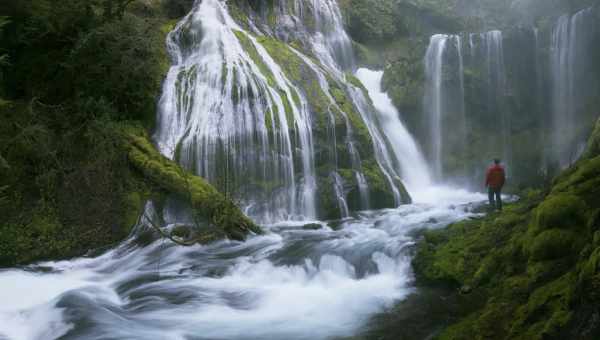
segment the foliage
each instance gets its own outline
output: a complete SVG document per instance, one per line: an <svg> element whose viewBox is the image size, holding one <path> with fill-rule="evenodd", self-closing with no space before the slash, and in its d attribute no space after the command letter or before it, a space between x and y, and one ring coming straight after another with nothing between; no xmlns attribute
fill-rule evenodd
<svg viewBox="0 0 600 340"><path fill-rule="evenodd" d="M139 168L132 167L121 126L151 127L161 81L168 69L170 62L164 47L164 39L173 23L163 12L174 0L161 1L99 0L65 0L58 5L50 0L2 2L0 12L9 16L10 22L2 16L4 34L0 42L0 54L6 53L3 59L11 67L1 68L0 95L11 100L8 105L0 106L0 258L0 266L10 266L43 259L73 256L123 240L137 221L145 201L153 196L166 196L167 190L140 174ZM230 213L235 207L224 204L225 212Z"/></svg>
<svg viewBox="0 0 600 340"><path fill-rule="evenodd" d="M393 1L383 0L348 0L343 3L346 16L348 29L353 38L360 43L370 43L377 42L394 37L402 28L397 26L402 22L397 20L394 11L396 7Z"/></svg>
<svg viewBox="0 0 600 340"><path fill-rule="evenodd" d="M171 0L169 1L162 1L162 5L167 16L172 19L177 19L182 17L186 15L190 11L194 4L194 0Z"/></svg>
<svg viewBox="0 0 600 340"><path fill-rule="evenodd" d="M67 0L56 6L51 0L37 0L29 2L15 2L8 5L7 13L11 16L11 22L6 28L11 34L1 43L0 47L9 52L8 57L12 66L5 76L4 87L8 96L16 99L37 97L44 103L79 105L93 101L103 101L110 104L112 113L116 113L118 119L141 119L148 120L154 111L155 101L168 60L165 50L158 47L164 45L164 33L157 29L162 19L159 10L140 2L131 8L143 14L132 14L125 11L126 5L133 5L132 1L83 1ZM145 11L139 10L140 5L148 7Z"/></svg>

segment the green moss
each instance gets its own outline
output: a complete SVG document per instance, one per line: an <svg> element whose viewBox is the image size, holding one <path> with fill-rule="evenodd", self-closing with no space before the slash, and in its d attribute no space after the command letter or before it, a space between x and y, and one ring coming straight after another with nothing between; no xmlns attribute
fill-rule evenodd
<svg viewBox="0 0 600 340"><path fill-rule="evenodd" d="M576 233L570 230L553 229L549 229L542 232L534 238L534 239L528 250L532 260L536 261L545 260L550 260L559 258L575 253L575 243L579 243L577 239Z"/></svg>
<svg viewBox="0 0 600 340"><path fill-rule="evenodd" d="M592 158L597 156L600 155L600 118L596 123L595 127L589 140L587 148L583 156L585 158Z"/></svg>
<svg viewBox="0 0 600 340"><path fill-rule="evenodd" d="M123 208L124 214L120 225L123 230L124 235L125 233L126 235L137 222L140 215L143 210L146 200L150 194L146 193L141 193L137 191L133 191L123 196Z"/></svg>
<svg viewBox="0 0 600 340"><path fill-rule="evenodd" d="M547 229L555 228L578 227L585 226L586 213L587 209L585 202L576 196L568 194L550 195L536 210L534 219L531 228L533 232L537 233Z"/></svg>
<svg viewBox="0 0 600 340"><path fill-rule="evenodd" d="M373 146L368 128L364 122L346 93L346 92L341 89L336 82L329 78L330 93L339 107L346 115L352 127L357 144L361 155L365 155L372 154Z"/></svg>
<svg viewBox="0 0 600 340"><path fill-rule="evenodd" d="M271 71L264 62L262 58L259 54L252 42L244 32L240 31L234 30L234 33L246 52L247 52L255 64L259 69L262 75L267 79L269 86L276 88L276 83L273 75Z"/></svg>
<svg viewBox="0 0 600 340"><path fill-rule="evenodd" d="M122 134L128 153L128 158L132 165L148 179L161 188L188 200L197 213L208 219L211 223L220 228L231 238L239 239L249 232L261 233L260 228L244 215L235 204L221 194L212 186L199 177L191 175L179 166L158 153L146 137L130 129L125 129Z"/></svg>
<svg viewBox="0 0 600 340"><path fill-rule="evenodd" d="M171 61L165 46L161 50L160 57L161 55L160 67L162 74L166 76L171 66ZM174 30L177 24L178 20L172 20L164 23L160 28L161 38L162 41L166 41L167 36L170 32Z"/></svg>
<svg viewBox="0 0 600 340"><path fill-rule="evenodd" d="M266 49L269 54L283 70L289 79L299 84L302 82L304 73L310 71L301 58L292 51L288 45L276 39L266 36L261 36L256 38L259 43Z"/></svg>

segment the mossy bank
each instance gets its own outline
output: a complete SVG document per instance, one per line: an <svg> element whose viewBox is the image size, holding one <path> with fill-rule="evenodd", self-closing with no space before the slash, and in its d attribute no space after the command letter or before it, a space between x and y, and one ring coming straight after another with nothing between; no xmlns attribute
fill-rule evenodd
<svg viewBox="0 0 600 340"><path fill-rule="evenodd" d="M528 193L518 202L510 205L502 212L454 224L446 229L425 232L413 263L419 283L427 285L440 285L459 288L465 293L482 295L484 303L475 311L462 317L460 321L448 327L438 334L437 339L599 339L600 325L598 321L600 301L600 206L600 153L597 147L600 136L600 127L597 126L583 159L555 179L552 186L546 192L536 191Z"/></svg>

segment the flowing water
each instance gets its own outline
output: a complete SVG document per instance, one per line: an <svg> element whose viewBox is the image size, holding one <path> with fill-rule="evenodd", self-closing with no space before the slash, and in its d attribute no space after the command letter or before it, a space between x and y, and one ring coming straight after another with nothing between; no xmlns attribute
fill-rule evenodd
<svg viewBox="0 0 600 340"><path fill-rule="evenodd" d="M463 58L461 37L457 35L448 35L438 34L431 37L429 46L425 56L425 75L424 114L428 127L429 148L427 153L433 170L433 177L438 180L444 180L446 155L453 152L464 152L466 148L466 122L465 115ZM446 133L450 129L453 133Z"/></svg>
<svg viewBox="0 0 600 340"><path fill-rule="evenodd" d="M369 95L373 102L375 107L379 114L379 120L385 134L389 140L396 157L399 161L400 173L409 192L417 193L428 187L432 184L427 164L414 138L406 128L400 118L400 114L395 107L387 94L381 89L381 83L383 75L383 71L373 71L362 68L357 71L356 76L363 84L368 91Z"/></svg>
<svg viewBox="0 0 600 340"><path fill-rule="evenodd" d="M253 217L263 221L285 221L265 224L265 235L251 237L245 242L226 241L184 248L151 236L143 218L126 241L106 253L66 261L48 262L0 271L0 339L324 339L351 336L367 329L370 317L415 291L410 263L417 229L436 228L476 215L472 210L486 198L458 189L432 186L432 177L419 147L402 123L401 116L381 88L382 72L361 69L356 73L369 93L346 81L345 70L353 64L349 40L343 29L336 1L281 1L275 33L257 17L248 22L253 32L266 32L282 39L299 39L319 61L319 65L299 50L292 49L315 74L333 109L338 106L330 93L328 77L345 87L373 139L375 158L400 203L400 194L395 184L402 179L412 195L413 203L389 210L350 212L344 193L345 181L335 170L330 173L343 220L305 225L315 214L315 181L312 127L313 112L309 110L304 93L291 81L258 41L232 19L223 1L204 0L176 26L167 41L174 63L165 82L155 138L161 152L215 183L220 173L226 172L234 187L239 177L249 181L275 181L279 190L254 191L245 197ZM361 159L354 147L353 131L344 112L347 128L345 138L365 209L369 207L368 186L361 171ZM456 43L461 66L460 38L441 37L438 45L431 52L434 69L440 74L446 40ZM162 213L170 229L183 217L168 204ZM310 30L300 23L312 12L315 26ZM261 61L250 55L242 40L253 47ZM330 127L327 135L336 136L335 128ZM334 152L331 162L338 163Z"/></svg>
<svg viewBox="0 0 600 340"><path fill-rule="evenodd" d="M552 133L551 141L553 153L551 157L563 168L567 167L579 158L581 147L585 140L577 130L582 118L582 113L585 109L586 101L595 90L599 83L588 73L593 62L590 51L597 29L597 18L594 8L588 8L572 15L564 15L557 20L552 32L551 50L552 108Z"/></svg>
<svg viewBox="0 0 600 340"><path fill-rule="evenodd" d="M118 247L100 256L66 261L41 263L23 268L0 271L0 338L20 340L35 339L322 339L355 334L366 326L370 315L380 311L414 291L410 265L410 249L414 242L412 232L419 228L436 228L472 215L470 202L482 201L484 196L448 190L437 192L430 202L418 203L391 210L364 212L335 224L335 230L325 224L321 230L304 230L301 223L289 222L267 226L267 235L254 237L244 243L224 241L209 246L179 247L158 239L146 245L136 242L136 234Z"/></svg>
<svg viewBox="0 0 600 340"><path fill-rule="evenodd" d="M247 193L250 187L260 187L268 183L277 190L254 190L243 197L248 205L256 206L254 214L263 216L265 220L280 219L285 215L315 217L315 189L314 156L310 114L303 93L297 89L260 43L251 35L245 32L230 16L226 4L217 0L207 0L199 3L195 8L168 36L168 46L174 61L163 87L163 95L160 102L158 129L155 136L160 151L215 184L221 181L231 182L237 192ZM251 57L235 34L240 35L260 56L260 62Z"/></svg>
<svg viewBox="0 0 600 340"><path fill-rule="evenodd" d="M469 33L463 43L462 35L450 35L438 34L432 36L424 59L425 67L425 89L423 113L428 125L426 155L432 167L434 178L438 180L448 179L449 169L458 166L451 161L459 154L465 159L476 150L487 150L503 160L509 176L512 162L512 126L510 113L507 103L507 85L502 31L493 30L481 33ZM474 148L467 143L469 132L466 126L472 126L476 121L489 132L481 138L484 145L479 145ZM471 77L481 74L482 89L468 89L478 93L465 93L465 66L468 67ZM484 107L465 112L465 95L478 97L474 100L484 102ZM468 49L468 54L464 54L463 49Z"/></svg>

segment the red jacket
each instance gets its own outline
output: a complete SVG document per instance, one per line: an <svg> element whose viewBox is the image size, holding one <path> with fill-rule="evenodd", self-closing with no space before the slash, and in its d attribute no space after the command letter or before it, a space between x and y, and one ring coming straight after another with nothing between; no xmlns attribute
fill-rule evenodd
<svg viewBox="0 0 600 340"><path fill-rule="evenodd" d="M500 165L493 165L488 168L486 175L486 186L491 188L496 189L502 188L505 183L505 172L504 168Z"/></svg>

